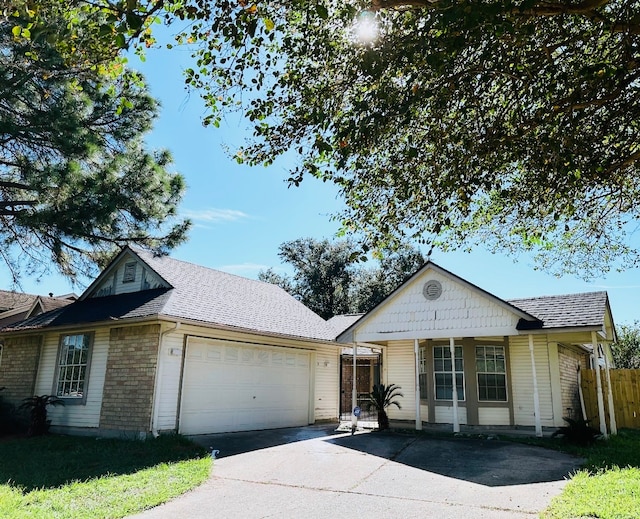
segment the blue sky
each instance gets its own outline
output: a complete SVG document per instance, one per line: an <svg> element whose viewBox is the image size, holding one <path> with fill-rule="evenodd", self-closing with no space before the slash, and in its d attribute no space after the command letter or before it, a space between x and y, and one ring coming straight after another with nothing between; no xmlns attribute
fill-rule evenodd
<svg viewBox="0 0 640 519"><path fill-rule="evenodd" d="M131 57L131 65L145 73L152 95L162 102L161 114L147 140L152 148L169 148L174 158L174 168L186 177L188 190L181 207L182 214L192 219L194 224L189 241L172 252L172 257L248 277L256 277L260 269L272 267L286 271L277 255L278 246L283 242L301 237L332 238L340 226L329 217L341 209L342 203L332 185L308 178L298 187L287 187L287 161L280 161L268 168L253 168L237 165L224 150L225 145L233 150L242 143L245 135L243 122L233 117L226 118L219 129L205 128L200 124L205 111L197 93L188 93L184 88L183 69L189 65L189 52L175 48L170 51L154 50L148 52L146 63L140 63L136 57ZM606 278L585 282L570 276L559 279L543 272L534 271L530 259L522 255L515 263L513 258L492 254L479 249L469 253L435 253L432 258L439 265L501 298L510 298L604 290L608 291L616 324L630 323L640 317L640 270L636 269L620 273L611 273ZM73 291L80 293L83 288L74 287L58 276L47 276L37 283L24 278L22 286L26 292L63 294ZM0 268L1 279L0 288L10 289L8 275Z"/></svg>

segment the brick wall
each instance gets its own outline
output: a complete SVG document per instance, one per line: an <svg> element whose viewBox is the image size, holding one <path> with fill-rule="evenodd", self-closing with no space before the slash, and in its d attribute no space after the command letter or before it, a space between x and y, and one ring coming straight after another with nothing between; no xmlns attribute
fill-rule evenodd
<svg viewBox="0 0 640 519"><path fill-rule="evenodd" d="M562 416L576 419L581 417L581 409L578 391L577 374L577 368L585 369L586 365L586 356L572 350L559 344L559 361L562 404Z"/></svg>
<svg viewBox="0 0 640 519"><path fill-rule="evenodd" d="M42 338L39 334L30 336L18 337L4 339L4 345L2 355L0 359L0 387L7 387L2 392L2 398L16 405L20 404L22 399L33 396L34 392L39 360Z"/></svg>
<svg viewBox="0 0 640 519"><path fill-rule="evenodd" d="M160 324L117 328L111 329L100 421L100 428L106 430L148 432L150 428L158 348L160 337Z"/></svg>

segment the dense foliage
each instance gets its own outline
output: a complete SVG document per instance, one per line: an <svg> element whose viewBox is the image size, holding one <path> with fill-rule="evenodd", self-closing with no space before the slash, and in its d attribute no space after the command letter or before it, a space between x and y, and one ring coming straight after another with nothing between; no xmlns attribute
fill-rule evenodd
<svg viewBox="0 0 640 519"><path fill-rule="evenodd" d="M351 240L316 240L312 238L302 238L280 244L279 255L283 262L293 267L294 272L292 277L278 273L272 269L258 273L260 280L276 284L294 296L312 310L325 319L341 314L367 312L379 303L405 280L424 264L425 260L419 250L405 245L393 253L389 251L377 259L377 267L368 267L362 262L356 246Z"/></svg>
<svg viewBox="0 0 640 519"><path fill-rule="evenodd" d="M638 264L639 252L628 237L640 217L636 201L640 194L640 3L635 0L232 0L141 0L108 2L77 2L92 14L108 13L102 22L84 12L100 36L125 47L129 41L152 44L148 31L152 12L168 23L187 21L187 31L177 36L176 44L193 45L195 60L186 82L201 91L211 111L204 121L218 126L224 110L240 109L253 127L253 140L237 153L236 160L263 165L292 150L300 156L298 164L289 179L296 185L308 174L338 184L347 206L340 216L346 230L361 233L369 245L381 247L411 238L447 249L479 242L498 250L537 252L540 266L554 272L577 272L587 277L611 268ZM369 25L368 39L362 40L359 28ZM62 1L44 0L34 4L51 5ZM39 28L37 12L30 22Z"/></svg>
<svg viewBox="0 0 640 519"><path fill-rule="evenodd" d="M617 341L610 347L614 358L614 364L616 368L625 369L640 369L640 321L637 321L632 324L625 324L618 326Z"/></svg>
<svg viewBox="0 0 640 519"><path fill-rule="evenodd" d="M0 257L9 268L16 283L23 274L42 273L50 263L71 279L102 262L124 243L133 242L162 251L183 241L189 223L173 219L185 186L181 176L170 171L171 158L167 150L149 151L142 140L157 113L157 104L146 92L140 78L125 70L110 76L101 74L84 64L69 63L44 36L30 39L16 37L12 23L5 19L0 25Z"/></svg>

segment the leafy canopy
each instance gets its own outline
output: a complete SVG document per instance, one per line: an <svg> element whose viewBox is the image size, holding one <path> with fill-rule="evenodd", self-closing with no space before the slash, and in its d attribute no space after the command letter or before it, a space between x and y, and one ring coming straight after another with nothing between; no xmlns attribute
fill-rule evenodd
<svg viewBox="0 0 640 519"><path fill-rule="evenodd" d="M0 22L0 212L0 256L10 270L15 283L24 274L42 273L51 262L65 275L75 281L77 274L89 274L96 263L100 264L124 243L134 242L162 252L184 240L190 222L175 220L176 208L185 188L182 176L169 171L171 160L168 151L147 151L143 138L157 113L157 104L146 92L140 78L124 70L110 77L67 63L61 53L45 38L31 39L17 36L11 22Z"/></svg>
<svg viewBox="0 0 640 519"><path fill-rule="evenodd" d="M342 314L367 312L379 303L424 264L425 260L418 249L405 245L393 252L389 251L378 257L376 267L368 267L363 266L356 244L350 240L339 240L332 242L326 239L302 238L282 243L279 248L279 256L283 262L293 267L294 272L292 277L279 274L272 269L260 272L258 276L260 280L276 284L291 294L312 310L325 319Z"/></svg>
<svg viewBox="0 0 640 519"><path fill-rule="evenodd" d="M622 369L640 369L640 321L636 321L632 324L627 324L619 326L617 341L611 346L615 367Z"/></svg>
<svg viewBox="0 0 640 519"><path fill-rule="evenodd" d="M139 0L116 2L97 0L82 7L110 13L98 32L125 46L129 41L150 42L148 34L153 12L169 23L184 19L190 23L175 43L194 45L195 66L187 72L186 82L201 92L211 110L204 123L218 125L225 110L240 109L253 127L253 137L235 158L251 164L270 164L277 157L294 149L300 158L289 179L296 185L308 174L338 185L347 207L339 216L346 231L362 233L369 245L382 248L410 238L448 249L480 242L494 249L537 253L540 266L556 273L575 272L590 277L614 267L637 265L639 253L630 236L638 222L640 143L640 3L635 0L227 0ZM357 39L357 21L377 22L377 37L364 42Z"/></svg>

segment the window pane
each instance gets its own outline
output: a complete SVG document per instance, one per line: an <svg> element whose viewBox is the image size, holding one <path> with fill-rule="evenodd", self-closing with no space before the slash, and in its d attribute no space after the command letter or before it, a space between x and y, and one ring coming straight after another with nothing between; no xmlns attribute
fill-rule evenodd
<svg viewBox="0 0 640 519"><path fill-rule="evenodd" d="M56 386L58 396L80 398L83 396L87 373L87 367L89 354L90 336L87 334L73 335L63 336L60 343L58 378Z"/></svg>

